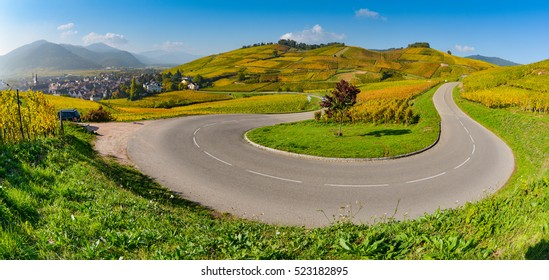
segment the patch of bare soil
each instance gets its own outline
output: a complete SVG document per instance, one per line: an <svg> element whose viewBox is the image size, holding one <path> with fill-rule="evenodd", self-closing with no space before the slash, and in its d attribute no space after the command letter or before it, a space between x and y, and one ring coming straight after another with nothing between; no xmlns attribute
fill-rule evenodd
<svg viewBox="0 0 549 280"><path fill-rule="evenodd" d="M154 121L144 121L142 122L124 123L120 122L98 123L91 123L86 126L89 131L93 131L97 136L94 146L95 150L102 156L106 157L110 157L122 164L127 165L134 166L133 162L128 158L127 149L129 139L132 134L139 129L153 122Z"/></svg>

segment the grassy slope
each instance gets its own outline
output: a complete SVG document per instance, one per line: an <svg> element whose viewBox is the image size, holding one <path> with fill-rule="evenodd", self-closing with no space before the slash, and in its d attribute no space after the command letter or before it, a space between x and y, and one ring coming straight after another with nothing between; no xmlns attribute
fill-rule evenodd
<svg viewBox="0 0 549 280"><path fill-rule="evenodd" d="M138 100L132 101L125 98L103 100L99 102L107 106L126 107L155 108L170 108L180 106L184 106L192 104L208 102L231 99L230 95L224 94L207 93L205 92L187 90L185 91L180 91L166 92L146 97Z"/></svg>
<svg viewBox="0 0 549 280"><path fill-rule="evenodd" d="M474 119L493 131L511 147L515 155L516 161L516 171L504 189L500 190L496 197L471 206L467 210L466 220L471 216L477 216L482 220L492 219L494 222L483 221L487 223L493 223L488 232L493 235L490 239L486 238L485 243L499 249L495 251L496 257L507 258L527 258L532 257L549 259L549 197L549 144L549 134L543 132L549 129L549 116L541 114L535 114L517 111L513 109L491 109L476 103L456 97L459 106ZM480 214L481 205L491 205L490 212ZM457 97L457 88L455 93Z"/></svg>
<svg viewBox="0 0 549 280"><path fill-rule="evenodd" d="M431 100L436 88L435 87L415 100L414 111L421 116L419 123L414 125L378 125L358 123L345 125L343 131L343 138L333 135L338 129L338 124L331 122L327 123L314 121L310 121L286 124L260 128L248 132L249 139L259 144L269 147L286 151L317 156L330 157L357 158L370 158L394 156L410 153L420 150L434 143L438 136L440 130L438 124L440 119Z"/></svg>
<svg viewBox="0 0 549 280"><path fill-rule="evenodd" d="M494 196L474 204L468 204L460 209L437 212L414 221L385 223L372 226L357 226L341 221L328 228L312 229L273 226L236 219L210 211L200 206L179 198L136 171L97 157L89 143L91 136L73 128L64 138L43 140L0 148L0 259L153 259L367 259L415 259L419 258L458 259L549 259L549 253L549 182L546 162L547 158L547 141L540 131L547 131L547 117L498 109L491 109L458 98L458 103L467 112L492 129L511 145L517 156L518 170L506 189ZM351 217L356 207L343 209L341 218Z"/></svg>
<svg viewBox="0 0 549 280"><path fill-rule="evenodd" d="M274 91L279 89L296 91L326 89L332 88L335 82L344 79L359 84L380 80L382 70L392 70L400 73L408 78L419 79L438 78L449 79L458 78L463 74L494 67L493 65L480 61L457 57L433 49L419 48L412 48L382 52L372 51L356 47L330 46L308 51L298 51L277 44L271 45L241 49L202 58L186 64L167 70L171 72L180 71L185 75L192 76L201 75L214 81L214 89L233 91ZM237 82L237 72L245 69L246 80ZM277 51L279 56L274 56L272 51Z"/></svg>
<svg viewBox="0 0 549 280"><path fill-rule="evenodd" d="M464 92L462 96L470 100L479 102L489 107L495 108L516 107L526 111L549 112L549 59L533 64L499 68L478 72L469 76L464 79Z"/></svg>

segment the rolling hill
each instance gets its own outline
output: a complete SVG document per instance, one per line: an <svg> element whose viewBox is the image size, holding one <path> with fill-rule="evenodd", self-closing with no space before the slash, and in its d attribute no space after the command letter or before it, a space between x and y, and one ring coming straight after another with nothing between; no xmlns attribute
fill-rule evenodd
<svg viewBox="0 0 549 280"><path fill-rule="evenodd" d="M469 56L465 57L468 58L483 61L496 65L501 66L515 66L520 65L520 64L507 60L497 57L490 57L479 55L471 55L473 56Z"/></svg>
<svg viewBox="0 0 549 280"><path fill-rule="evenodd" d="M122 67L137 68L145 66L142 62L129 52L116 49L101 43L96 43L86 47L69 45L60 45L77 55L88 60L93 61L99 64L104 68L109 67Z"/></svg>
<svg viewBox="0 0 549 280"><path fill-rule="evenodd" d="M194 55L187 53L179 51L174 51L156 50L154 51L148 51L134 54L139 60L148 65L173 67L178 65L192 61L196 59L200 58L200 56Z"/></svg>
<svg viewBox="0 0 549 280"><path fill-rule="evenodd" d="M146 66L128 52L109 47L103 44L97 44L86 47L51 43L44 40L40 40L16 49L9 53L0 57L0 77L14 77L19 75L23 75L38 71L80 70L101 69L108 67L127 67L134 68Z"/></svg>
<svg viewBox="0 0 549 280"><path fill-rule="evenodd" d="M311 50L301 50L278 44L243 48L220 54L204 57L165 71L173 73L180 71L185 76L193 76L201 75L212 83L211 89L215 90L238 91L299 91L332 88L335 82L341 79L349 80L355 84L359 84L384 80L421 79L444 79L457 78L465 74L496 67L497 66L485 62L454 56L429 48L416 48L394 49L386 51L374 51L356 47L340 45L332 45Z"/></svg>
<svg viewBox="0 0 549 280"><path fill-rule="evenodd" d="M0 57L0 75L6 77L13 76L18 73L22 73L38 69L65 69L69 70L80 69L94 69L102 67L99 64L79 56L73 53L67 49L59 45L47 42L42 40L21 47L9 53L4 56Z"/></svg>

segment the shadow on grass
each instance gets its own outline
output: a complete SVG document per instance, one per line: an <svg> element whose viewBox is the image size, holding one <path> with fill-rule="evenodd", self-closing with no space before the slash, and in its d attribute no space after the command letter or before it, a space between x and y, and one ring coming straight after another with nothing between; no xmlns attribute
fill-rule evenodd
<svg viewBox="0 0 549 280"><path fill-rule="evenodd" d="M360 135L361 136L372 136L376 137L389 136L395 136L408 134L412 133L410 129L385 129L383 130L379 130L370 132L366 134Z"/></svg>
<svg viewBox="0 0 549 280"><path fill-rule="evenodd" d="M168 189L161 186L152 178L145 175L130 167L125 166L108 159L101 159L96 166L103 174L118 185L146 199L167 202L173 205L182 206L188 208L193 208L197 210L211 210L197 203L183 199L181 193L172 192Z"/></svg>
<svg viewBox="0 0 549 280"><path fill-rule="evenodd" d="M540 241L540 242L529 248L528 249L525 255L526 260L549 260L549 241L548 241L544 239Z"/></svg>
<svg viewBox="0 0 549 280"><path fill-rule="evenodd" d="M112 160L102 158L94 151L90 140L92 133L81 127L73 127L71 128L82 132L86 132L89 137L83 137L84 139L70 135L65 136L65 141L77 151L79 160L87 162L95 167L108 178L123 188L132 192L137 195L147 199L165 202L170 204L193 209L197 211L206 211L214 215L218 214L211 209L197 203L183 199L183 194L173 192L157 183L154 179L149 177L130 167L122 165Z"/></svg>

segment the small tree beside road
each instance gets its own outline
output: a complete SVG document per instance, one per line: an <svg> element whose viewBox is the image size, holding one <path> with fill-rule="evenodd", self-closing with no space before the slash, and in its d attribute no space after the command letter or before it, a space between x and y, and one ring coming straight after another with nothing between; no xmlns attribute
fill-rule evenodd
<svg viewBox="0 0 549 280"><path fill-rule="evenodd" d="M340 123L339 127L338 136L342 136L342 125L345 117L348 116L349 109L356 103L356 98L359 92L360 94L360 89L344 80L342 80L336 84L335 88L330 95L326 95L323 100L320 104L320 106L327 109L326 112L329 118L333 118Z"/></svg>

